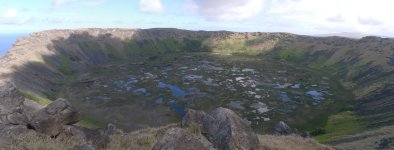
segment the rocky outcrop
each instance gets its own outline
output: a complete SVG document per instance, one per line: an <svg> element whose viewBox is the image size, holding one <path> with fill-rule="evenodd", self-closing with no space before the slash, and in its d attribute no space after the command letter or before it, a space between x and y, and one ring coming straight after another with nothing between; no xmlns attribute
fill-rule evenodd
<svg viewBox="0 0 394 150"><path fill-rule="evenodd" d="M28 121L25 113L22 108L24 99L20 94L17 89L13 82L7 81L0 81L0 145L7 143L16 136L25 133L29 132L29 131L26 126Z"/></svg>
<svg viewBox="0 0 394 150"><path fill-rule="evenodd" d="M158 141L152 149L153 150L187 150L185 149L192 150L214 150L213 144L209 142L206 138L201 135L198 135L192 134L185 129L179 128L170 128L172 129L168 129L164 136Z"/></svg>
<svg viewBox="0 0 394 150"><path fill-rule="evenodd" d="M27 123L27 118L22 108L24 99L20 94L17 89L15 85L12 82L8 81L0 81L0 125L26 125Z"/></svg>
<svg viewBox="0 0 394 150"><path fill-rule="evenodd" d="M93 148L104 148L109 144L111 135L115 132L116 128L114 125L110 124L105 128L99 129L90 129L72 125L80 120L80 113L73 108L67 100L60 98L43 108L37 111L37 107L36 106L29 108L24 106L24 98L20 96L13 84L9 82L0 82L0 90L1 97L5 99L0 101L1 120L0 125L0 145L9 143L16 136L30 132L37 132L55 138L59 136L68 136L68 138L89 143L86 145L77 146L71 149L89 150ZM24 109L29 109L28 113L33 113L29 122L24 113ZM33 106L32 104L27 106Z"/></svg>
<svg viewBox="0 0 394 150"><path fill-rule="evenodd" d="M192 125L192 124L196 124L200 126L201 128L203 123L203 117L207 114L203 111L195 110L191 109L187 109L186 112L185 116L182 118L182 122L181 123L182 127L186 127Z"/></svg>
<svg viewBox="0 0 394 150"><path fill-rule="evenodd" d="M186 115L183 118L181 124L183 128L170 128L165 134L156 144L153 149L155 150L164 149L213 149L234 150L232 149L247 150L255 150L259 149L259 139L250 126L232 110L220 107L208 113L202 111L187 109ZM191 126L194 124L199 126ZM195 128L203 128L198 130Z"/></svg>
<svg viewBox="0 0 394 150"><path fill-rule="evenodd" d="M282 135L286 135L293 134L294 132L294 130L287 125L284 121L281 121L275 125L273 130L275 134Z"/></svg>
<svg viewBox="0 0 394 150"><path fill-rule="evenodd" d="M226 150L233 149L259 149L259 141L257 135L253 131L251 127L241 118L232 111L228 109L219 107L214 110L203 117L203 133L207 135L208 140L212 142L217 148Z"/></svg>
<svg viewBox="0 0 394 150"><path fill-rule="evenodd" d="M92 145L88 144L84 144L84 145L75 146L75 147L67 149L70 150L95 150L95 149Z"/></svg>
<svg viewBox="0 0 394 150"><path fill-rule="evenodd" d="M28 133L29 132L34 132L30 130L24 125L0 125L0 148L1 150L1 145L4 145L8 143L14 138L19 135Z"/></svg>
<svg viewBox="0 0 394 150"><path fill-rule="evenodd" d="M91 129L74 126L72 125L80 120L80 113L73 108L67 100L60 98L43 108L43 107L25 100L18 91L14 84L9 81L4 81L0 80L0 145L9 143L14 137L30 132L38 132L52 137L56 137L60 135L72 136L71 138L87 142L97 148L103 148L107 146L110 141L110 136L115 132L116 128L114 125L110 124L105 128L101 129ZM74 149L91 149L86 144L78 147L74 147ZM29 118L25 112L31 113Z"/></svg>
<svg viewBox="0 0 394 150"><path fill-rule="evenodd" d="M112 124L108 124L106 128L98 129L91 129L83 127L73 126L75 125L69 125L64 127L64 131L58 136L68 136L76 140L80 141L84 141L90 144L96 148L104 148L109 144L110 140L110 136L115 133L116 129L116 127Z"/></svg>
<svg viewBox="0 0 394 150"><path fill-rule="evenodd" d="M64 99L60 98L34 114L33 115L29 123L29 124L32 128L38 132L46 134L52 136L56 136L64 130L64 125L70 125L75 123L79 121L80 119L80 113L73 108L70 104L69 102Z"/></svg>

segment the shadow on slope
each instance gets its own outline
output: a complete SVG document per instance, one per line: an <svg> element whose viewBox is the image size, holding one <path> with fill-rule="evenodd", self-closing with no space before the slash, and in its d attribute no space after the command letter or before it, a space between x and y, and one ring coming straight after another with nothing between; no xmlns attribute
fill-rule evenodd
<svg viewBox="0 0 394 150"><path fill-rule="evenodd" d="M40 50L42 52L37 52L42 61L28 61L22 65L12 66L13 72L6 74L1 74L1 78L7 78L13 80L16 84L18 88L27 98L35 100L48 99L54 100L58 97L64 97L69 99L75 104L81 104L83 100L79 99L74 99L73 93L69 92L73 86L79 86L75 83L81 82L82 84L94 82L94 77L86 79L83 81L77 81L80 75L90 68L98 67L99 68L106 65L126 63L130 61L139 60L147 61L155 59L162 54L177 53L202 52L211 52L210 48L203 45L204 35L198 33L194 36L190 33L176 38L164 36L167 34L171 34L171 30L167 33L157 32L158 36L151 36L156 32L146 31L142 31L131 34L125 36L113 35L109 32L103 32L103 34L94 35L90 32L76 33L70 32L70 34L57 36L55 31L47 31L54 32L56 37L50 37L51 41L46 45L46 49ZM148 113L140 112L141 117L151 121L150 124L158 126L163 125L169 121L161 121L157 115L164 117L170 113L166 110L164 111ZM107 109L101 109L107 112L119 108L119 114L114 113L113 117L118 117L129 110L138 110L144 108L136 108L129 106L108 106ZM95 106L91 105L87 107L76 105L80 109L99 109L103 106ZM112 72L105 78L111 78L120 74L120 72ZM133 128L141 128L141 125L137 122ZM88 120L97 120L97 116L96 119L86 118ZM102 124L100 121L94 124ZM94 113L84 115L95 115ZM133 115L129 112L125 114Z"/></svg>

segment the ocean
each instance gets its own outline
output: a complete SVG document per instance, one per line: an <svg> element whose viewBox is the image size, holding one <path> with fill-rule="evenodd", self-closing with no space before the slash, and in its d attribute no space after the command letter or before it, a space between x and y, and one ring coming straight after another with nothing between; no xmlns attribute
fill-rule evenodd
<svg viewBox="0 0 394 150"><path fill-rule="evenodd" d="M27 33L23 34L21 33L17 33L19 34L0 34L0 56L1 56L5 55L10 48L12 48L13 45L16 40L21 37L28 35Z"/></svg>

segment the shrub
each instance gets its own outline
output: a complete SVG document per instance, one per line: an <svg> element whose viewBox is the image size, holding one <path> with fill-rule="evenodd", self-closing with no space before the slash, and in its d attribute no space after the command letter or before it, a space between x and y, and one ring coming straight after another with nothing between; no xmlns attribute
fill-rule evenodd
<svg viewBox="0 0 394 150"><path fill-rule="evenodd" d="M280 49L279 56L281 60L292 61L296 62L305 61L306 59L306 54L303 52L295 48L291 48L289 49L281 50Z"/></svg>
<svg viewBox="0 0 394 150"><path fill-rule="evenodd" d="M322 128L318 128L312 131L311 134L313 136L321 135L327 133L326 129L325 129L321 127Z"/></svg>

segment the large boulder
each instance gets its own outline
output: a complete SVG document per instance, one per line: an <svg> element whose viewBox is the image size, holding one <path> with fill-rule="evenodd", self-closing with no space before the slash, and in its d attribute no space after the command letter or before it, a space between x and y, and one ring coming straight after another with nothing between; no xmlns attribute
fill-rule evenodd
<svg viewBox="0 0 394 150"><path fill-rule="evenodd" d="M206 138L201 135L199 135L193 134L185 129L181 128L172 128L167 130L167 131L161 139L156 143L152 149L153 150L205 150L213 150L215 149L212 143L209 142Z"/></svg>
<svg viewBox="0 0 394 150"><path fill-rule="evenodd" d="M203 117L207 114L203 111L200 111L191 109L187 109L186 112L186 113L182 119L181 123L182 127L186 127L192 125L192 124L196 124L200 126L201 127L202 127L203 119Z"/></svg>
<svg viewBox="0 0 394 150"><path fill-rule="evenodd" d="M282 135L286 135L293 134L294 132L294 130L287 125L284 121L281 121L275 125L273 130L275 134Z"/></svg>
<svg viewBox="0 0 394 150"><path fill-rule="evenodd" d="M22 108L24 99L18 91L16 87L12 82L8 81L0 81L0 124L5 125L26 125L28 121L26 116Z"/></svg>
<svg viewBox="0 0 394 150"><path fill-rule="evenodd" d="M75 123L79 121L80 119L80 113L73 108L67 100L60 98L50 104L46 107L33 114L31 119L29 123L30 126L38 132L46 134L52 136L56 136L64 130L64 125L70 125Z"/></svg>
<svg viewBox="0 0 394 150"><path fill-rule="evenodd" d="M96 129L92 129L70 125L65 126L64 129L65 129L61 135L62 136L68 136L73 138L76 140L83 141L92 145L96 148L99 149L107 147L110 142L110 138L116 131L116 126L112 124L108 124L106 128Z"/></svg>
<svg viewBox="0 0 394 150"><path fill-rule="evenodd" d="M216 148L228 150L231 149L243 149L248 150L255 149L255 150L259 149L259 141L257 136L246 122L232 111L225 108L219 107L214 110L203 117L203 133L207 136L208 140L214 144Z"/></svg>

